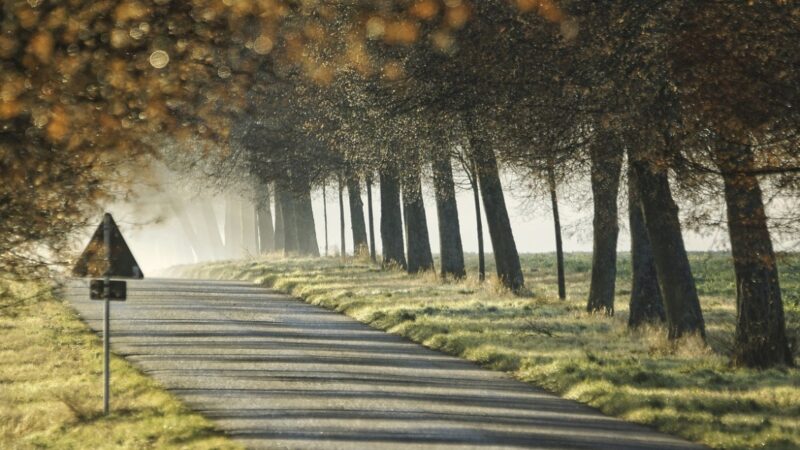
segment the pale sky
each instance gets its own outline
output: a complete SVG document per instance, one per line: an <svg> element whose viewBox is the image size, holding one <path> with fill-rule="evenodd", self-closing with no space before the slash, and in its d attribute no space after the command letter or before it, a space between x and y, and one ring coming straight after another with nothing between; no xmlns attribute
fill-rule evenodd
<svg viewBox="0 0 800 450"><path fill-rule="evenodd" d="M145 273L156 273L161 269L177 264L194 263L196 259L185 233L169 207L159 199L134 205L116 205L110 208L121 228L131 249ZM529 202L514 196L514 180L504 176L504 187L506 191L506 201L517 246L520 253L554 252L555 248L554 226L548 200L540 200L546 203L531 209ZM590 252L592 248L591 233L592 210L590 192L586 192L587 198L577 204L563 200L559 206L564 230L563 240L565 252ZM460 190L457 195L462 240L465 252L477 252L476 222L472 191ZM339 230L338 201L335 187L329 186L327 193L329 251L333 254L339 247ZM684 237L688 249L694 251L719 250L726 245L725 235L718 232L710 236L702 236L686 231ZM424 194L430 239L433 253L438 253L439 245L436 208L430 188L426 187ZM313 194L313 205L319 245L322 253L324 249L324 230L322 194L319 190ZM621 229L618 250L628 251L627 215L624 198L620 203L620 221ZM373 188L373 197L375 216L375 230L379 253L380 249L380 217L379 188L376 184ZM347 195L345 191L345 210L347 250L352 252L352 240ZM486 251L491 253L491 241L484 218L484 232ZM218 220L221 227L223 222L221 208L217 205ZM166 217L163 221L155 223L151 219L157 216ZM366 191L363 195L366 217Z"/></svg>

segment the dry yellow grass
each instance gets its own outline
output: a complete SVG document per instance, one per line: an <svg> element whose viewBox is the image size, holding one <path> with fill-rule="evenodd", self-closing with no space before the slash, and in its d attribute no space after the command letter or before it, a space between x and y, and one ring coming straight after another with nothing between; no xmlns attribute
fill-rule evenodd
<svg viewBox="0 0 800 450"><path fill-rule="evenodd" d="M588 255L567 255L568 300L558 301L552 255L525 255L522 261L531 295L514 296L492 281L481 285L473 277L461 282L439 282L433 274L409 276L397 271L383 271L367 262L332 259L288 259L272 257L266 259L210 264L181 269L184 274L198 277L251 280L283 290L313 303L344 313L377 328L409 338L424 345L477 362L489 368L506 371L520 379L544 387L563 396L592 405L607 413L652 426L716 448L733 449L755 448L800 449L800 370L786 368L758 371L730 367L727 354L733 339L735 309L732 272L727 254L691 255L707 323L708 345L693 336L675 343L667 341L664 330L655 326L631 333L626 328L630 269L626 254L620 257L617 312L613 318L589 315L584 311L591 262ZM791 335L796 336L800 321L797 290L800 285L799 257L790 254L783 259L782 282L786 293L787 319Z"/></svg>

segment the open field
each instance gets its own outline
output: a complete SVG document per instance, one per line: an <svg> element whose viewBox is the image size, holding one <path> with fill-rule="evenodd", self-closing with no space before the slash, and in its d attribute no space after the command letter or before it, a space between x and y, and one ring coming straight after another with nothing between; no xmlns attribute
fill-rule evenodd
<svg viewBox="0 0 800 450"><path fill-rule="evenodd" d="M208 420L188 410L173 396L120 357L112 357L111 416L102 416L102 343L98 336L90 331L71 309L60 301L44 286L37 284L4 284L0 285L0 385L0 449L50 448L65 449L103 449L108 448L141 449L155 448L230 449L239 448L213 427Z"/></svg>
<svg viewBox="0 0 800 450"><path fill-rule="evenodd" d="M364 260L265 258L245 261L223 262L175 269L187 276L223 279L252 280L297 295L307 301L340 311L379 329L405 336L421 344L475 361L488 368L510 372L519 379L539 385L568 398L588 403L611 415L646 424L718 448L800 448L800 369L749 370L729 367L727 353L733 338L735 309L732 271L727 254L691 254L707 324L708 346L692 337L673 345L665 340L663 330L653 328L632 333L626 329L630 268L628 255L620 255L617 312L613 318L587 315L584 311L591 261L588 254L567 254L568 300L560 301L557 296L553 255L523 255L522 262L531 295L517 297L497 287L492 280L481 286L473 277L461 282L441 282L432 274L409 276L397 271L383 271ZM785 295L789 333L796 339L800 325L800 255L787 255L781 258L781 280ZM467 258L471 273L475 273L476 257Z"/></svg>

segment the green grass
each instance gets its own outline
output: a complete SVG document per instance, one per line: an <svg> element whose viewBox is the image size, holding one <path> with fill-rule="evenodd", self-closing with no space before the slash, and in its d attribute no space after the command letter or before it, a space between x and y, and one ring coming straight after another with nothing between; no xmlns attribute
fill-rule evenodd
<svg viewBox="0 0 800 450"><path fill-rule="evenodd" d="M473 277L461 282L440 282L433 273L409 276L397 271L383 271L365 261L342 262L337 259L288 259L276 257L245 261L216 263L179 269L185 275L208 278L251 280L283 290L318 305L344 313L381 330L402 335L427 346L480 363L487 368L506 371L521 380L539 385L560 395L595 406L606 413L644 424L718 448L800 448L800 370L783 368L759 371L730 367L728 354L733 338L735 313L734 284L729 255L718 254L691 254L708 330L708 346L695 337L669 343L662 328L650 328L635 332L627 331L630 260L628 255L620 254L615 317L592 316L584 312L590 269L590 255L567 254L566 265L569 299L558 301L553 254L523 255L522 262L530 295L519 297L499 288L495 279L480 285ZM798 293L800 286L800 255L783 255L780 263L790 334L796 338L800 324ZM476 257L468 256L469 273L475 273Z"/></svg>
<svg viewBox="0 0 800 450"><path fill-rule="evenodd" d="M231 442L206 419L187 410L177 399L120 357L112 357L111 414L106 418L102 413L102 344L70 308L56 298L43 284L0 283L0 420L0 449L15 449L56 448L61 449L232 449L240 447Z"/></svg>

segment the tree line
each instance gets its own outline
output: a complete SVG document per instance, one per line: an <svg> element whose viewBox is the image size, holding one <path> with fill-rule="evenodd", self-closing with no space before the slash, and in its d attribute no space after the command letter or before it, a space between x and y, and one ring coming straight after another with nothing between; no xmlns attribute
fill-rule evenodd
<svg viewBox="0 0 800 450"><path fill-rule="evenodd" d="M434 268L421 194L421 174L431 174L439 220L441 277L462 277L465 272L454 191L453 162L474 176L486 217L499 279L512 290L522 289L524 281L499 175L500 165L526 169L531 177L544 177L557 212L556 183L577 183L585 173L590 180L594 210L594 246L588 312L614 314L618 220L617 201L621 179L627 182L633 265L630 325L664 321L671 339L690 333L706 335L702 310L683 239L675 191L705 193L710 201L724 203L737 287L737 327L734 361L756 367L793 363L784 323L777 259L772 244L762 185L788 193L800 163L797 150L797 74L788 69L800 54L788 45L799 24L785 5L765 1L748 9L736 4L665 2L620 3L613 6L573 4L561 24L521 22L514 11L490 5L474 5L476 13L447 51L433 52L419 47L403 48L403 73L397 79L377 81L347 70L323 86L301 77L265 71L242 119L243 133L233 135L250 159L249 170L261 181L308 195L310 189L332 180L349 193L354 246L366 250L367 241L360 189L378 180L381 201L380 228L384 264L401 266L411 273Z"/></svg>
<svg viewBox="0 0 800 450"><path fill-rule="evenodd" d="M235 174L274 189L279 244L289 252L312 252L310 192L335 180L341 205L348 191L354 246L365 251L368 241L360 189L379 188L382 262L416 272L434 268L421 189L423 178L432 180L438 215L442 277L465 275L452 170L465 171L474 190L476 209L483 206L499 279L511 290L523 289L524 280L500 178L500 168L512 168L542 182L557 213L557 188L589 180L594 208L594 248L588 312L614 314L618 222L617 199L623 179L628 197L633 260L631 325L664 321L670 338L706 333L701 306L685 247L677 201L690 200L700 228L704 224L703 205L724 206L736 281L737 323L733 362L754 367L793 364L767 207L773 197L797 203L800 156L798 149L799 54L800 12L792 2L766 0L750 2L636 1L594 2L533 0L340 2L161 1L73 2L4 2L0 48L3 67L2 127L3 169L19 178L2 192L3 217L36 218L27 210L46 211L40 230L68 213L76 221L105 194L101 186L119 173L119 160L172 151L183 152L210 173ZM14 239L31 243L49 236L29 235L19 222L5 220ZM94 203L74 200L88 185L97 190ZM6 240L2 250L8 261L14 253L14 240ZM17 189L30 191L35 204L20 202ZM780 232L797 233L785 219Z"/></svg>

